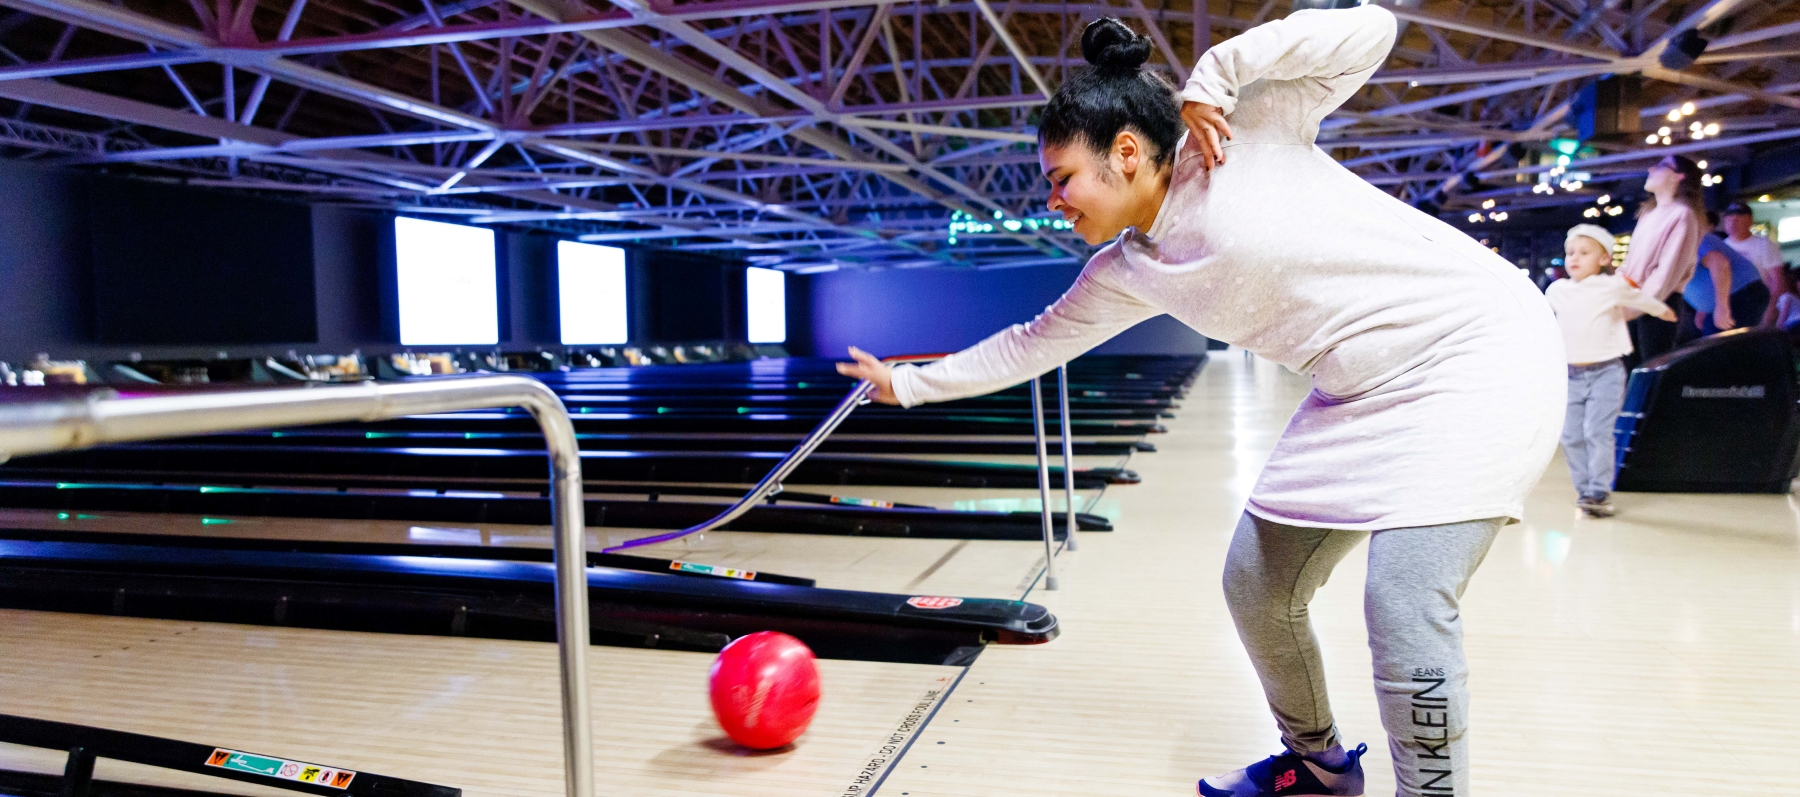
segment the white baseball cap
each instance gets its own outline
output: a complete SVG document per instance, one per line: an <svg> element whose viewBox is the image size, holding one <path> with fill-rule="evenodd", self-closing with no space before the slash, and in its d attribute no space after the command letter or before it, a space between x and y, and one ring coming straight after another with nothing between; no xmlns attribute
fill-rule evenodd
<svg viewBox="0 0 1800 797"><path fill-rule="evenodd" d="M1566 240L1572 240L1577 237L1587 237L1600 244L1604 252L1610 254L1614 251L1615 239L1613 235L1605 229L1597 225L1591 224L1580 224L1571 228L1568 232Z"/></svg>

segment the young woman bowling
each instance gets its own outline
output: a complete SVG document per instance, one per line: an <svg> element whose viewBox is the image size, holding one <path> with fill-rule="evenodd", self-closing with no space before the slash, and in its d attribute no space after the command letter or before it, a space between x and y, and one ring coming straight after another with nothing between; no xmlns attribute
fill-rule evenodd
<svg viewBox="0 0 1800 797"><path fill-rule="evenodd" d="M1199 781L1201 796L1362 795L1362 746L1345 751L1325 692L1323 668L1306 606L1337 563L1366 538L1369 542L1365 606L1377 693L1401 795L1469 795L1468 701L1458 600L1503 524L1521 516L1526 494L1547 467L1562 425L1566 375L1559 331L1546 301L1524 273L1451 227L1387 195L1337 164L1313 144L1322 119L1350 97L1383 62L1397 35L1394 16L1375 5L1343 10L1305 11L1246 32L1208 51L1179 95L1141 67L1151 46L1115 19L1090 23L1081 42L1089 67L1074 73L1047 104L1039 127L1041 168L1051 184L1049 201L1097 251L1071 288L1041 315L931 365L890 367L857 349L839 372L874 382L880 401L911 406L987 393L1041 374L1147 318L1166 312L1199 331L1310 376L1314 388L1293 417L1260 476L1231 542L1223 580L1226 600L1281 732L1286 751L1245 768Z"/></svg>

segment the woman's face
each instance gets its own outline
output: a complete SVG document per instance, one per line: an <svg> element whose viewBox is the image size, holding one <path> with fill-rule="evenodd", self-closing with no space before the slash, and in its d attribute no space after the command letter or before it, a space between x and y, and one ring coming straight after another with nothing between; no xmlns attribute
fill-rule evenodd
<svg viewBox="0 0 1800 797"><path fill-rule="evenodd" d="M1646 190L1654 193L1675 190L1684 176L1678 171L1663 163L1658 163L1650 168L1645 185Z"/></svg>
<svg viewBox="0 0 1800 797"><path fill-rule="evenodd" d="M1097 245L1115 238L1139 216L1138 199L1123 172L1136 170L1141 160L1134 138L1121 154L1118 141L1110 153L1093 152L1083 141L1076 140L1060 146L1040 145L1040 166L1051 185L1048 208L1073 224L1073 228L1089 245Z"/></svg>

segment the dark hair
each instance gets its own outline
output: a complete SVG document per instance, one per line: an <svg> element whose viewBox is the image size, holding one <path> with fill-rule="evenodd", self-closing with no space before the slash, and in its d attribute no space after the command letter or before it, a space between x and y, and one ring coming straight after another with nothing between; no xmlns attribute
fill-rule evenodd
<svg viewBox="0 0 1800 797"><path fill-rule="evenodd" d="M1040 145L1062 146L1079 139L1093 150L1105 153L1121 130L1132 129L1147 137L1155 150L1149 157L1158 168L1173 163L1176 146L1184 127L1174 89L1157 74L1140 69L1151 53L1151 40L1137 34L1117 18L1105 17L1087 24L1082 37L1082 53L1090 66L1076 69L1048 102L1038 125Z"/></svg>
<svg viewBox="0 0 1800 797"><path fill-rule="evenodd" d="M1669 155L1656 165L1678 172L1683 178L1677 189L1676 198L1688 207L1698 217L1704 217L1707 212L1705 205L1704 190L1702 179L1704 174L1696 162L1682 155ZM1639 208L1640 217L1657 206L1657 198L1652 193Z"/></svg>

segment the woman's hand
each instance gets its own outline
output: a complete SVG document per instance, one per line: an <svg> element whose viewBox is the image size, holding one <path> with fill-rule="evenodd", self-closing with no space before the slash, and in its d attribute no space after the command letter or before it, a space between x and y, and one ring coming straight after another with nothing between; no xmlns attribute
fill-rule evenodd
<svg viewBox="0 0 1800 797"><path fill-rule="evenodd" d="M1223 141L1231 139L1231 128L1219 107L1187 100L1182 106L1181 116L1189 131L1192 144L1199 147L1204 157L1203 166L1208 170L1224 163Z"/></svg>
<svg viewBox="0 0 1800 797"><path fill-rule="evenodd" d="M850 347L848 351L855 363L838 363L836 367L839 374L871 382L877 388L871 398L877 402L892 405L900 404L892 388L892 367L870 354L855 347Z"/></svg>
<svg viewBox="0 0 1800 797"><path fill-rule="evenodd" d="M1666 322L1676 322L1678 319L1676 312L1672 309L1665 308L1660 314L1655 317Z"/></svg>

